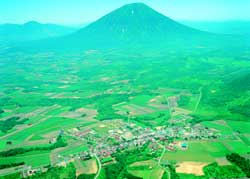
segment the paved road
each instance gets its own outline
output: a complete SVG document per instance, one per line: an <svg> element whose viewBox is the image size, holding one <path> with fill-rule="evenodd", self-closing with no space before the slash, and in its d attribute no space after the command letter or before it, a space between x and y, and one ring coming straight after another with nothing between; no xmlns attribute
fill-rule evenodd
<svg viewBox="0 0 250 179"><path fill-rule="evenodd" d="M95 157L98 163L98 171L95 177L93 178L96 179L99 177L101 170L102 167L101 164L100 160L96 154L94 154Z"/></svg>

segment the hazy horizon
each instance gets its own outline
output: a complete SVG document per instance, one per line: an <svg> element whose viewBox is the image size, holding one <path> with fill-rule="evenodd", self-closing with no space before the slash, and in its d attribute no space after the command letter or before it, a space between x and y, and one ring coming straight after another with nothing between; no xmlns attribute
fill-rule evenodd
<svg viewBox="0 0 250 179"><path fill-rule="evenodd" d="M180 21L250 21L250 14L247 12L250 7L250 1L244 0L237 1L229 0L223 0L219 1L211 0L205 0L201 2L197 0L189 0L187 3L180 0L171 1L159 0L155 2L147 0L136 1L132 0L111 0L108 2L101 2L96 0L88 1L74 0L70 2L65 0L56 0L52 1L46 0L39 0L35 1L27 0L22 1L14 0L8 0L10 1L0 2L0 9L1 13L0 20L0 24L8 23L21 24L31 21L36 21L42 23L52 23L66 25L80 25L93 22L104 15L126 4L138 2L144 3L165 15L173 19Z"/></svg>

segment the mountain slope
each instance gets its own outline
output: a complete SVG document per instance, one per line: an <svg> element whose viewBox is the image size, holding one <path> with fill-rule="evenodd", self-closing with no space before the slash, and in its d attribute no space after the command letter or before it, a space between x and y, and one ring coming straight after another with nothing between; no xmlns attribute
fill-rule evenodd
<svg viewBox="0 0 250 179"><path fill-rule="evenodd" d="M35 47L40 49L55 50L59 50L63 51L68 50L75 51L93 49L135 48L164 48L168 47L177 48L205 47L209 46L215 48L218 46L223 46L229 44L239 44L239 42L229 41L225 42L225 37L205 32L200 31L181 24L159 13L146 5L142 3L132 3L124 6L108 14L96 21L74 33L60 38L56 38L44 41L37 42L36 45L32 44Z"/></svg>
<svg viewBox="0 0 250 179"><path fill-rule="evenodd" d="M71 41L79 45L84 45L95 46L97 43L103 45L101 46L123 45L128 43L132 44L136 44L171 41L179 39L189 39L195 35L198 36L206 34L202 32L188 27L178 23L163 15L157 12L144 4L140 3L135 3L126 5L112 12L93 23L86 27L71 35L67 37L69 41Z"/></svg>
<svg viewBox="0 0 250 179"><path fill-rule="evenodd" d="M75 29L73 28L66 27L53 24L41 24L37 22L33 21L31 21L21 25L17 24L6 24L0 25L0 43L14 43L21 42L25 41L38 40L46 38L61 36L66 35L75 31Z"/></svg>

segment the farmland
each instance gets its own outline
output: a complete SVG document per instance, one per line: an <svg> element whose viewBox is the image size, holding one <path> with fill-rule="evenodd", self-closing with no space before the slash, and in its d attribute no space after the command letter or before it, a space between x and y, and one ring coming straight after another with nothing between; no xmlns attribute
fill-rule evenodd
<svg viewBox="0 0 250 179"><path fill-rule="evenodd" d="M4 111L1 115L1 122L8 121L13 122L10 127L0 131L0 150L4 151L17 148L32 148L33 151L6 157L1 156L1 164L8 164L22 162L33 168L60 165L73 161L78 175L85 173L94 175L97 171L96 166L91 166L95 159L88 155L89 152L99 153L100 157L112 156L112 160L104 162L100 177L105 173L107 167L117 160L112 153L113 148L106 148L112 146L123 145L130 149L130 140L135 140L135 136L146 135L149 129L156 135L137 142L141 145L147 145L148 150L156 154L151 157L149 165L142 157L140 163L128 163L128 174L142 178L163 177L170 171L157 165L155 159L161 155L161 147L155 143L150 146L146 140L162 135L163 129L169 132L164 133L165 140L160 142L167 150L163 155L162 162L176 163L177 168L177 172L185 173L189 175L198 173L184 169L190 164L200 163L203 167L214 162L230 164L226 161L225 156L230 153L237 152L241 154L246 154L250 151L249 140L249 128L250 124L247 114L238 113L231 109L245 102L242 96L248 97L249 90L240 91L241 96L235 96L235 89L229 87L231 82L227 81L229 74L238 72L243 65L250 66L243 61L234 62L230 67L223 61L232 59L228 57L212 57L201 58L199 54L193 54L193 57L179 56L177 63L175 55L150 57L154 60L149 60L147 56L126 56L113 52L96 52L76 56L47 54L33 55L16 55L14 59L16 63L9 63L13 56L1 56L1 63L7 67L1 71L0 108ZM61 148L52 147L59 135L68 145ZM10 121L12 117L17 117L18 122ZM182 143L187 143L187 149L182 148ZM199 175L203 175L201 166ZM223 75L226 68L228 75ZM174 68L181 65L183 68ZM108 53L114 53L107 57Z"/></svg>

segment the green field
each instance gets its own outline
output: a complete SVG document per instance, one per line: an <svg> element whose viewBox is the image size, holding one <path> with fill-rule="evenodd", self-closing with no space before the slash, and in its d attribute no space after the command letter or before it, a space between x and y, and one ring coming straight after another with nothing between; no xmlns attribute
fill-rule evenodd
<svg viewBox="0 0 250 179"><path fill-rule="evenodd" d="M205 162L214 162L216 157L225 156L229 151L219 142L190 142L189 145L188 149L184 151L180 150L179 150L176 152L167 152L164 157L165 160L184 161L188 161Z"/></svg>
<svg viewBox="0 0 250 179"><path fill-rule="evenodd" d="M164 172L164 170L159 166L158 165L156 161L152 161L151 160L147 161L137 162L133 164L131 164L128 168L128 172L134 175L135 176L140 177L144 179L157 178L161 178Z"/></svg>
<svg viewBox="0 0 250 179"><path fill-rule="evenodd" d="M6 164L13 163L24 162L26 165L31 166L37 167L42 166L49 165L50 163L50 161L49 152L29 152L24 155L14 156L15 157L0 158L0 164Z"/></svg>

